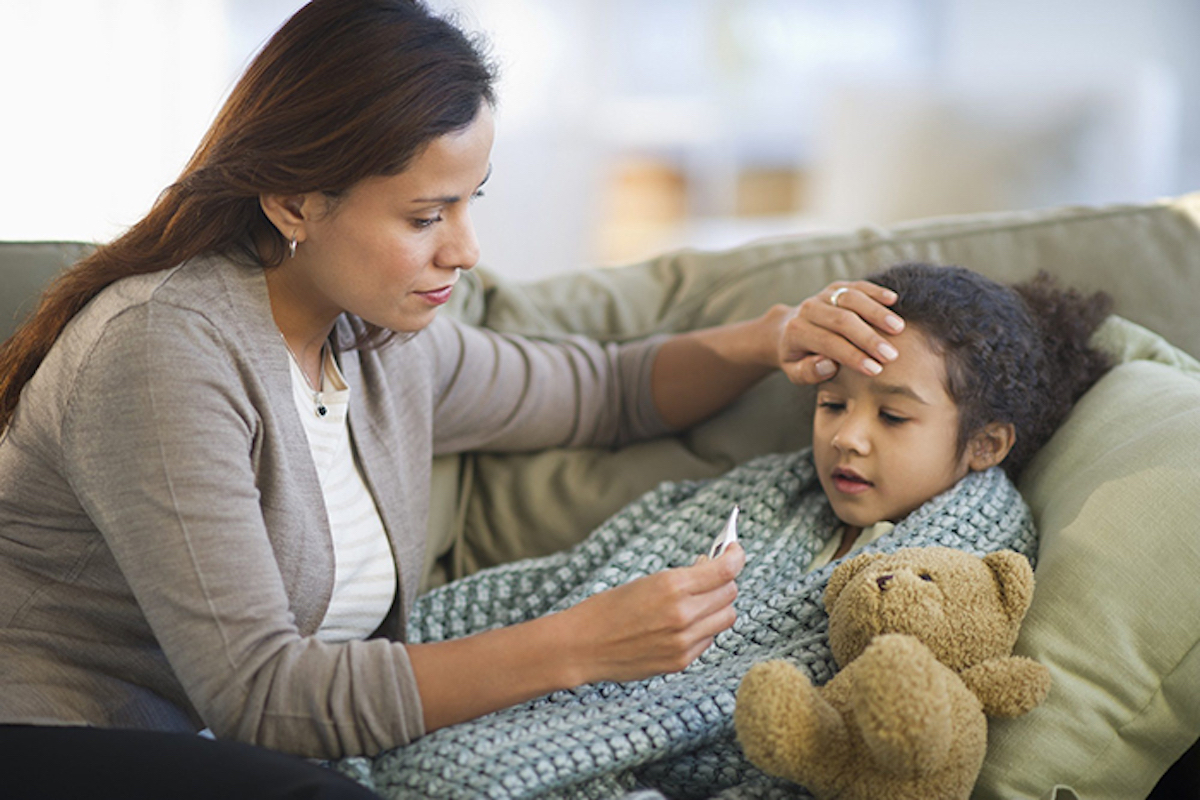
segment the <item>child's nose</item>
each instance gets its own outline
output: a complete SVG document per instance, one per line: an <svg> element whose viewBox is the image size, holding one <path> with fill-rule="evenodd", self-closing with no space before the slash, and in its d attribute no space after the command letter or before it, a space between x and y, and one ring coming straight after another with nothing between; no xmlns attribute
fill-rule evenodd
<svg viewBox="0 0 1200 800"><path fill-rule="evenodd" d="M836 432L832 442L834 447L844 452L853 452L860 455L865 455L870 449L867 425L855 415L850 415L843 422Z"/></svg>

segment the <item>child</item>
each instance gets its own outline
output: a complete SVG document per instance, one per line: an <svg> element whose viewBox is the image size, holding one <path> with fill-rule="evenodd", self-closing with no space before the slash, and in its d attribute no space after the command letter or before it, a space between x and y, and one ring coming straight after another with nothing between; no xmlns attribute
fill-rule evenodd
<svg viewBox="0 0 1200 800"><path fill-rule="evenodd" d="M1009 289L965 269L905 263L870 279L900 295L892 309L907 321L906 331L892 338L901 356L873 378L845 369L818 387L812 450L758 458L712 481L666 484L622 510L571 551L488 570L423 596L409 624L412 642L455 637L561 610L642 575L688 563L705 550L735 503L741 507L740 536L747 562L739 581L738 622L683 672L631 683L591 685L553 694L426 737L374 760L346 759L338 765L387 796L524 796L546 793L589 797L614 796L646 784L676 796L766 796L783 789L746 762L734 740L731 716L739 679L751 665L767 658L788 658L823 683L835 669L825 641L826 617L820 600L834 560L865 546L880 551L935 544L983 553L1009 547L1034 558L1036 538L1029 512L1011 482L1064 418L1072 405L1108 368L1107 358L1087 345L1091 333L1109 312L1109 298L1060 290L1045 276ZM845 290L837 289L829 300L836 306Z"/></svg>
<svg viewBox="0 0 1200 800"><path fill-rule="evenodd" d="M845 527L830 558L816 560L814 569L881 535L889 526L880 526L859 542L862 526L881 521L895 522L969 473L1001 464L1014 481L1034 453L1047 441L1079 397L1110 367L1108 357L1088 346L1090 334L1109 312L1111 299L1101 292L1089 298L1058 289L1046 274L1009 290L967 270L905 263L876 276L871 280L897 292L900 299L892 309L909 320L909 329L893 338L905 358L888 367L886 374L872 380L846 369L819 387L814 422L813 453L823 489Z"/></svg>

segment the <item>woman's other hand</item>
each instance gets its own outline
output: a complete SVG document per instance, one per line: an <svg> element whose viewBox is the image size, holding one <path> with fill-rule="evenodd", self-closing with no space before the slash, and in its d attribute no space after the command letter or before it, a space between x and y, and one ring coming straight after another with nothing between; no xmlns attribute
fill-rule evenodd
<svg viewBox="0 0 1200 800"><path fill-rule="evenodd" d="M735 579L744 565L745 553L736 543L715 560L704 559L690 567L665 570L597 594L564 611L521 623L451 640L405 646L420 693L426 732L460 722L551 692L601 680L632 680L684 669L710 645L716 635L734 624Z"/></svg>
<svg viewBox="0 0 1200 800"><path fill-rule="evenodd" d="M812 385L831 378L843 364L866 375L878 375L885 364L895 359L898 353L887 337L903 330L905 322L888 308L898 300L893 291L866 281L836 281L793 308L778 304L765 315L779 324L778 353L780 366L793 383Z"/></svg>
<svg viewBox="0 0 1200 800"><path fill-rule="evenodd" d="M572 617L570 628L577 657L579 683L634 680L685 669L710 645L717 634L733 625L736 615L733 604L737 594L735 579L745 564L745 552L735 542L717 559L702 558L692 566L665 570L600 593L563 612L563 617Z"/></svg>

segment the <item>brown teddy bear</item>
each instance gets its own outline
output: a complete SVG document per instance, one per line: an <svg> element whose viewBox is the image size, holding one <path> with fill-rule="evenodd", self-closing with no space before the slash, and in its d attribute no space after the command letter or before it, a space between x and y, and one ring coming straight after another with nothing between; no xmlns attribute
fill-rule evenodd
<svg viewBox="0 0 1200 800"><path fill-rule="evenodd" d="M840 671L826 685L815 689L804 674L784 660L759 663L747 673L737 693L735 728L748 759L766 772L801 784L818 798L913 800L969 798L986 750L986 716L1019 716L1040 704L1049 689L1050 673L1042 664L1010 655L1033 592L1033 572L1026 558L1012 551L994 552L982 558L948 547L909 548L889 555L863 554L834 569L823 599L829 615L829 644Z"/></svg>

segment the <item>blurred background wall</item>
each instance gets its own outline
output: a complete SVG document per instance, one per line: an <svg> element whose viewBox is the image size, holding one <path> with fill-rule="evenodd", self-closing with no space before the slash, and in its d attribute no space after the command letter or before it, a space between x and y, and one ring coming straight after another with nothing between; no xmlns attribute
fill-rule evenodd
<svg viewBox="0 0 1200 800"><path fill-rule="evenodd" d="M493 177L474 211L486 263L513 278L530 279L591 264L622 263L678 246L721 248L756 238L953 213L1141 200L1200 189L1200 7L1196 0L429 0L432 6L486 36L502 74ZM301 3L296 0L0 0L0 239L108 239L139 217L185 162L237 74L266 37Z"/></svg>

